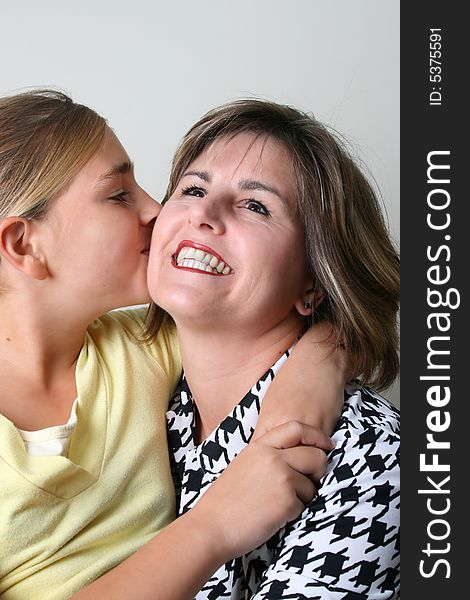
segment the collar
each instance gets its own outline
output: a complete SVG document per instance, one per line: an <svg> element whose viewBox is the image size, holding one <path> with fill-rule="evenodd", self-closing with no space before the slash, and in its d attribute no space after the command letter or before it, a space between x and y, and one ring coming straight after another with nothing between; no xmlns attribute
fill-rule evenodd
<svg viewBox="0 0 470 600"><path fill-rule="evenodd" d="M257 423L262 401L266 392L275 376L290 354L294 344L275 362L252 387L249 391L211 434L199 446L195 445L194 431L196 408L187 380L183 377L170 405L167 415L169 435L169 445L179 471L183 471L188 461L199 463L205 472L216 475L223 471L239 452L241 448L248 444L253 434Z"/></svg>

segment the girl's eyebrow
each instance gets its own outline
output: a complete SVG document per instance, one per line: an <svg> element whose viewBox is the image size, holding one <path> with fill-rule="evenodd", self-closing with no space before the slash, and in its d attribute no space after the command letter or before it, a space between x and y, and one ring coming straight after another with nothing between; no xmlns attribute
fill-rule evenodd
<svg viewBox="0 0 470 600"><path fill-rule="evenodd" d="M123 162L114 166L109 170L99 176L96 185L99 186L105 184L121 175L133 172L134 164L130 161L123 161Z"/></svg>

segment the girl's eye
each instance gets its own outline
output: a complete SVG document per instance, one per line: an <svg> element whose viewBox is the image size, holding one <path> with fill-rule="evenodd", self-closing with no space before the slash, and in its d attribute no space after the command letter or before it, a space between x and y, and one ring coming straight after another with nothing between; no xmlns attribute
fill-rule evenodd
<svg viewBox="0 0 470 600"><path fill-rule="evenodd" d="M190 185L182 189L182 195L186 195L198 197L200 198L204 197L205 193L206 193L204 189L198 186L194 185Z"/></svg>
<svg viewBox="0 0 470 600"><path fill-rule="evenodd" d="M127 191L123 191L110 197L109 199L114 201L117 203L126 205L130 205L132 204L129 192Z"/></svg>
<svg viewBox="0 0 470 600"><path fill-rule="evenodd" d="M251 211L262 215L267 217L271 216L271 213L267 207L262 203L258 201L252 199L245 201L245 208Z"/></svg>

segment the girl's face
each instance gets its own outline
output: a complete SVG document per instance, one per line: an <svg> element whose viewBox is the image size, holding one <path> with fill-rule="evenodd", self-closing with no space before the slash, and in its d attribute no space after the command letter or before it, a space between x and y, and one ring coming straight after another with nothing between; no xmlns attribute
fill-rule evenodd
<svg viewBox="0 0 470 600"><path fill-rule="evenodd" d="M257 329L270 327L286 319L298 319L303 310L304 293L313 286L308 271L302 228L294 210L294 184L289 156L282 145L272 139L243 132L230 140L222 139L217 141L188 167L174 193L163 207L155 228L149 266L149 287L152 298L179 322L190 321L198 325L221 328L228 323Z"/></svg>
<svg viewBox="0 0 470 600"><path fill-rule="evenodd" d="M46 257L51 280L56 282L58 292L67 302L75 303L79 309L85 305L96 315L116 307L142 303L149 301L146 275L151 235L154 221L160 210L160 205L156 202L137 185L129 157L113 132L108 129L103 147L82 169L66 188L52 201L44 219L36 224L39 240Z"/></svg>

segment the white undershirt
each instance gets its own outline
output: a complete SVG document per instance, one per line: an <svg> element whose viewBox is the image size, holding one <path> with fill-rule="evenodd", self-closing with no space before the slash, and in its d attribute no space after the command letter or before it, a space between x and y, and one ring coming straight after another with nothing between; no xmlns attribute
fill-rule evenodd
<svg viewBox="0 0 470 600"><path fill-rule="evenodd" d="M27 431L17 428L20 435L24 442L27 454L31 456L67 456L70 442L70 439L77 422L77 417L76 410L78 399L75 399L73 403L70 416L66 424L44 428L44 429L33 431Z"/></svg>

